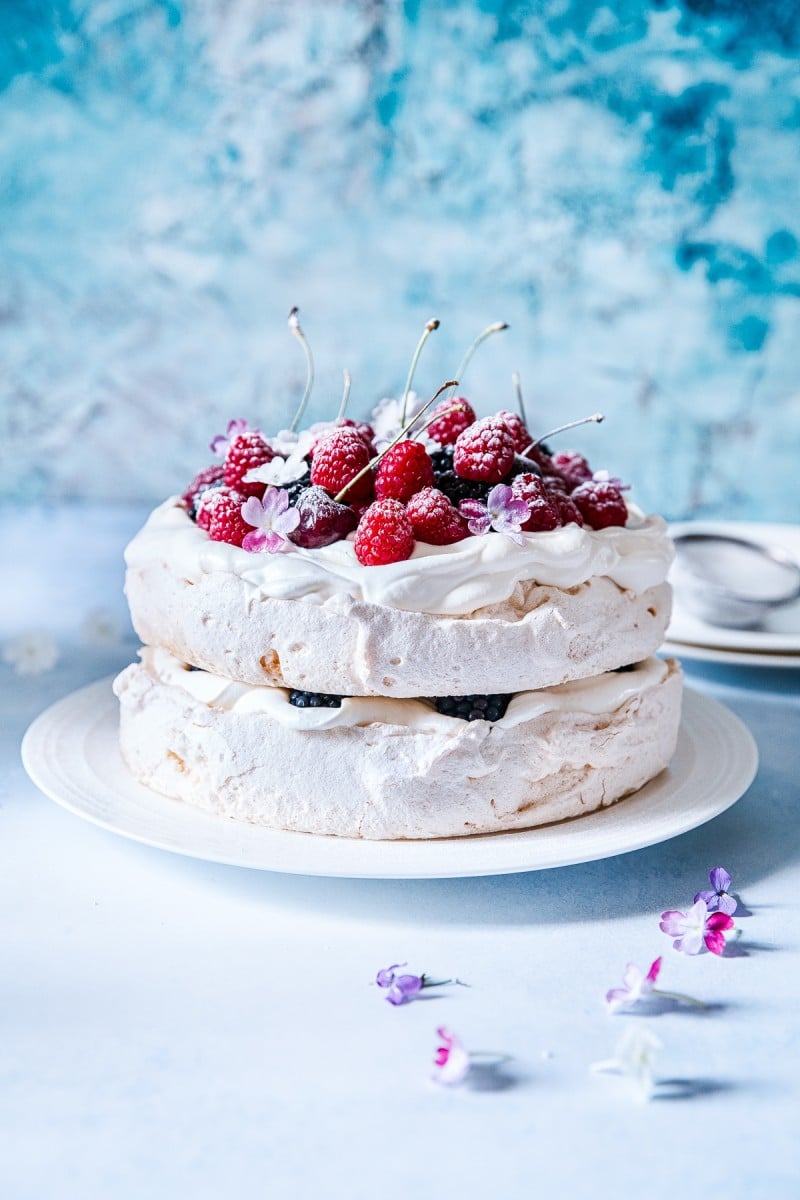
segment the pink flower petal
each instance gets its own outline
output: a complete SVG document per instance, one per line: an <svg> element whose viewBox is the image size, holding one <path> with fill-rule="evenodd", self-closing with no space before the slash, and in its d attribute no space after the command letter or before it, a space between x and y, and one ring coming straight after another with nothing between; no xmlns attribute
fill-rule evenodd
<svg viewBox="0 0 800 1200"><path fill-rule="evenodd" d="M260 531L254 530L245 535L242 542L242 548L251 553L259 553L264 551L267 546L268 535Z"/></svg>
<svg viewBox="0 0 800 1200"><path fill-rule="evenodd" d="M671 936L681 935L685 927L685 914L678 910L669 910L661 914L660 930Z"/></svg>
<svg viewBox="0 0 800 1200"><path fill-rule="evenodd" d="M727 930L733 927L734 923L730 915L720 911L710 915L706 921L706 930L716 931Z"/></svg>
<svg viewBox="0 0 800 1200"><path fill-rule="evenodd" d="M651 965L646 977L647 981L652 985L656 984L662 963L662 958L660 955Z"/></svg>
<svg viewBox="0 0 800 1200"><path fill-rule="evenodd" d="M720 956L723 954L725 947L725 939L722 930L712 931L706 933L704 940L706 946L711 953Z"/></svg>

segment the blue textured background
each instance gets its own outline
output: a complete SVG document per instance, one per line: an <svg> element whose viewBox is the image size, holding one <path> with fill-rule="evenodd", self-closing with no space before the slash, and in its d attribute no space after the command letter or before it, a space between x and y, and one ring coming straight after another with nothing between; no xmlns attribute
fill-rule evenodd
<svg viewBox="0 0 800 1200"><path fill-rule="evenodd" d="M288 423L302 387L303 360L285 328L287 310L297 303L319 365L311 417L329 416L338 402L342 366L354 372L354 411L401 387L417 335L428 316L443 320L422 361L420 389L428 392L453 371L467 342L490 320L506 319L513 329L486 344L464 386L480 411L513 405L510 372L520 370L536 430L602 408L607 424L568 440L634 483L637 499L674 517L691 512L795 520L798 515L800 287L800 6L793 0L656 0L446 3L287 3L223 0L0 0L0 397L1 493L15 497L72 496L155 499L175 489L208 459L207 440L236 414L268 428Z"/></svg>

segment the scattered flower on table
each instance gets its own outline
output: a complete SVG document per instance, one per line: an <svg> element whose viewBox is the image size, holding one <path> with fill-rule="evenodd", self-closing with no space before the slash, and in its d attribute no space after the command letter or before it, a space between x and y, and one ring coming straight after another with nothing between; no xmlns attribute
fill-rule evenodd
<svg viewBox="0 0 800 1200"><path fill-rule="evenodd" d="M289 496L286 490L268 487L262 500L252 496L242 505L241 516L246 523L255 527L253 531L245 535L242 542L243 549L252 552L276 553L289 545L287 535L298 526L300 515L295 507L289 507Z"/></svg>
<svg viewBox="0 0 800 1200"><path fill-rule="evenodd" d="M390 1003L397 1006L407 1003L416 998L423 989L441 986L452 983L462 983L456 979L432 980L426 975L403 974L399 975L395 973L398 968L406 966L406 963L392 965L379 971L376 976L375 982L378 986L386 991L386 1000Z"/></svg>
<svg viewBox="0 0 800 1200"><path fill-rule="evenodd" d="M704 1003L689 996L655 988L662 964L660 955L650 966L646 974L634 963L628 963L623 976L623 986L609 990L605 997L609 1010L612 1014L633 1008L641 1001L645 1002L651 997L663 1000L671 1000L700 1008L706 1008Z"/></svg>
<svg viewBox="0 0 800 1200"><path fill-rule="evenodd" d="M470 1055L459 1038L443 1025L437 1029L437 1035L440 1041L435 1054L433 1080L440 1084L450 1086L462 1083L468 1074L470 1067Z"/></svg>
<svg viewBox="0 0 800 1200"><path fill-rule="evenodd" d="M467 520L468 529L475 535L487 534L490 529L504 534L519 544L524 544L521 526L530 516L530 507L527 502L516 497L510 486L499 483L489 492L485 505L481 500L470 498L462 500L458 506L460 512Z"/></svg>
<svg viewBox="0 0 800 1200"><path fill-rule="evenodd" d="M710 952L721 956L725 947L724 932L734 927L734 922L728 914L721 912L709 912L704 899L700 899L685 913L679 910L669 910L661 914L660 930L674 938L673 948L686 954L695 955L701 951L704 944Z"/></svg>
<svg viewBox="0 0 800 1200"><path fill-rule="evenodd" d="M105 608L96 608L87 613L82 624L82 638L87 645L95 647L106 647L118 645L123 639L122 626L112 611Z"/></svg>
<svg viewBox="0 0 800 1200"><path fill-rule="evenodd" d="M718 866L711 870L708 877L712 888L702 890L695 895L694 901L703 900L709 911L718 911L732 916L737 908L737 901L729 892L732 880L730 875L724 867Z"/></svg>
<svg viewBox="0 0 800 1200"><path fill-rule="evenodd" d="M51 633L43 628L25 632L4 644L2 652L2 659L12 667L17 674L23 676L31 676L47 672L55 666L60 656L57 644Z"/></svg>
<svg viewBox="0 0 800 1200"><path fill-rule="evenodd" d="M621 1075L628 1080L637 1100L645 1101L651 1098L654 1088L653 1065L656 1054L662 1047L661 1041L651 1031L629 1025L624 1031L616 1046L613 1058L592 1064L590 1070L594 1072L609 1072Z"/></svg>
<svg viewBox="0 0 800 1200"><path fill-rule="evenodd" d="M215 436L212 440L209 447L212 452L219 457L224 458L229 446L230 442L241 434L250 431L250 427L247 421L241 418L229 420L226 433Z"/></svg>

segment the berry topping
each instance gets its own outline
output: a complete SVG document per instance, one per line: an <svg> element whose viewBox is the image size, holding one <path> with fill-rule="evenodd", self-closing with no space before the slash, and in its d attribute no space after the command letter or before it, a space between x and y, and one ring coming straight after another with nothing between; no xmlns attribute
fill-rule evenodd
<svg viewBox="0 0 800 1200"><path fill-rule="evenodd" d="M297 498L295 506L300 518L298 526L289 534L290 540L297 545L309 549L319 548L343 539L356 528L357 517L354 511L346 505L335 502L323 488L318 486L306 486Z"/></svg>
<svg viewBox="0 0 800 1200"><path fill-rule="evenodd" d="M551 486L551 478L546 478L544 482L548 496L558 509L562 526L574 523L580 526L584 526L584 520L579 510L571 498L563 491L563 481L558 481L562 486Z"/></svg>
<svg viewBox="0 0 800 1200"><path fill-rule="evenodd" d="M311 486L310 465L300 478L289 483L283 486L289 497L289 505L294 505L302 493Z"/></svg>
<svg viewBox="0 0 800 1200"><path fill-rule="evenodd" d="M549 467L557 473L567 484L570 491L582 483L592 478L592 472L585 458L576 452L558 453L552 457Z"/></svg>
<svg viewBox="0 0 800 1200"><path fill-rule="evenodd" d="M532 458L515 453L514 462L507 475L506 481L510 482L517 476L523 474L532 474L537 476L542 474L540 463Z"/></svg>
<svg viewBox="0 0 800 1200"><path fill-rule="evenodd" d="M427 427L427 433L431 439L443 446L454 445L459 435L475 422L476 418L475 412L467 400L461 397L457 397L452 400L444 400L435 407L432 414L433 419Z"/></svg>
<svg viewBox="0 0 800 1200"><path fill-rule="evenodd" d="M515 451L519 454L523 453L533 440L520 415L512 412L503 410L496 414L496 419L501 420L511 435L514 443Z"/></svg>
<svg viewBox="0 0 800 1200"><path fill-rule="evenodd" d="M405 503L415 494L425 488L433 487L434 481L434 468L430 457L423 444L410 440L399 442L385 453L378 464L374 483L376 499L395 499Z"/></svg>
<svg viewBox="0 0 800 1200"><path fill-rule="evenodd" d="M221 486L223 482L224 469L222 463L217 463L210 466L198 473L186 489L181 498L188 511L190 518L196 520L198 503L203 493L209 489Z"/></svg>
<svg viewBox="0 0 800 1200"><path fill-rule="evenodd" d="M201 498L198 510L197 525L208 531L209 539L240 546L245 536L252 531L250 525L242 518L241 511L245 498L241 493L227 487L222 487L206 491Z"/></svg>
<svg viewBox="0 0 800 1200"><path fill-rule="evenodd" d="M266 485L262 482L246 483L243 477L251 470L270 462L274 456L274 452L260 431L251 430L240 433L230 440L224 462L224 478L226 486L236 490L244 496L262 496Z"/></svg>
<svg viewBox="0 0 800 1200"><path fill-rule="evenodd" d="M290 691L289 702L294 706L300 708L316 708L320 707L331 708L341 708L341 696L294 689Z"/></svg>
<svg viewBox="0 0 800 1200"><path fill-rule="evenodd" d="M406 510L412 525L414 537L418 541L434 545L447 545L462 540L469 535L466 522L464 518L441 491L432 487L426 487L409 500Z"/></svg>
<svg viewBox="0 0 800 1200"><path fill-rule="evenodd" d="M372 503L362 517L357 530L354 547L357 558L362 565L382 565L408 559L413 551L415 542L411 521L400 501L385 499Z"/></svg>
<svg viewBox="0 0 800 1200"><path fill-rule="evenodd" d="M472 695L448 697L437 697L434 701L437 711L443 715L460 718L469 722L478 720L495 721L499 720L504 716L509 703L512 698L512 694L494 694L490 695Z"/></svg>
<svg viewBox="0 0 800 1200"><path fill-rule="evenodd" d="M534 474L522 474L515 477L511 485L514 497L526 501L530 510L530 516L520 527L525 532L549 531L560 527L562 523L558 506L546 489L541 478Z"/></svg>
<svg viewBox="0 0 800 1200"><path fill-rule="evenodd" d="M462 478L489 483L500 482L513 465L515 450L513 439L504 422L496 417L488 417L475 422L457 438L454 451L454 468L457 475Z"/></svg>
<svg viewBox="0 0 800 1200"><path fill-rule="evenodd" d="M612 526L624 526L627 520L628 513L623 495L616 486L608 482L587 481L575 489L571 494L571 498L585 520L595 531Z"/></svg>
<svg viewBox="0 0 800 1200"><path fill-rule="evenodd" d="M335 495L342 491L370 462L370 452L366 443L359 433L347 426L335 430L319 441L314 450L311 472L311 481ZM364 499L372 493L372 474L367 472L352 488L348 488L345 498L348 502Z"/></svg>

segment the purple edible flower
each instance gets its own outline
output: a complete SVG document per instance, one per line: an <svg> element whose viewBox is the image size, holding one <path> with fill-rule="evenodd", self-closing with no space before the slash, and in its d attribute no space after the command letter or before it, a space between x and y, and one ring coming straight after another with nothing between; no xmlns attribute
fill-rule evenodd
<svg viewBox="0 0 800 1200"><path fill-rule="evenodd" d="M457 1036L445 1027L439 1027L436 1032L441 1043L437 1046L434 1062L434 1071L433 1078L435 1082L445 1085L457 1085L463 1082L469 1071L471 1065L469 1052Z"/></svg>
<svg viewBox="0 0 800 1200"><path fill-rule="evenodd" d="M235 437L249 430L248 422L244 419L239 418L230 420L227 427L226 433L215 436L210 443L210 449L216 455L224 458L230 443Z"/></svg>
<svg viewBox="0 0 800 1200"><path fill-rule="evenodd" d="M251 497L241 506L241 514L244 521L255 527L253 532L246 534L242 542L243 549L252 552L266 552L271 554L279 551L289 544L286 536L297 527L300 518L296 508L289 508L289 495L287 491L268 486L262 501L255 497Z"/></svg>
<svg viewBox="0 0 800 1200"><path fill-rule="evenodd" d="M523 545L524 541L521 531L521 525L530 517L530 507L527 502L516 497L510 486L499 483L489 493L485 504L478 499L470 498L462 500L459 506L460 513L467 519L468 529L475 535L487 534L490 529L505 534L518 544Z"/></svg>
<svg viewBox="0 0 800 1200"><path fill-rule="evenodd" d="M725 947L724 931L731 929L734 923L730 916L721 912L709 913L705 901L700 898L686 913L676 910L669 910L661 914L660 930L674 938L673 948L681 952L694 955L701 951L704 944L709 951L717 955L722 955Z"/></svg>
<svg viewBox="0 0 800 1200"><path fill-rule="evenodd" d="M461 980L431 980L424 973L419 976L412 974L395 975L396 970L408 964L399 962L377 972L375 982L379 988L386 990L386 1000L393 1005L397 1006L407 1003L416 998L424 988L443 986L450 983L460 984Z"/></svg>
<svg viewBox="0 0 800 1200"><path fill-rule="evenodd" d="M705 903L709 911L718 911L732 916L737 908L737 900L728 893L732 881L729 873L723 867L719 866L712 869L708 876L712 889L705 889L696 894L694 898L695 902L702 899Z"/></svg>

